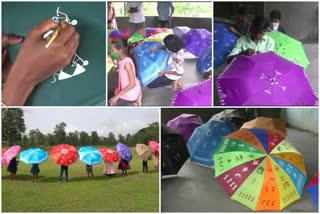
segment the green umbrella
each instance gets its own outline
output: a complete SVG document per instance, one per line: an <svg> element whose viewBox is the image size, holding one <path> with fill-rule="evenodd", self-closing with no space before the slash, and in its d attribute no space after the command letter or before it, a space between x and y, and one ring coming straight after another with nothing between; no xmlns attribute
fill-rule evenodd
<svg viewBox="0 0 320 214"><path fill-rule="evenodd" d="M269 33L265 33L272 38L275 42L275 47L273 51L274 52L280 56L288 60L305 68L305 69L310 65L310 61L308 59L304 49L303 44L299 41L288 36L280 32L267 32Z"/></svg>
<svg viewBox="0 0 320 214"><path fill-rule="evenodd" d="M141 33L137 32L135 33L128 39L128 43L129 45L134 43L143 41L145 39L143 35Z"/></svg>

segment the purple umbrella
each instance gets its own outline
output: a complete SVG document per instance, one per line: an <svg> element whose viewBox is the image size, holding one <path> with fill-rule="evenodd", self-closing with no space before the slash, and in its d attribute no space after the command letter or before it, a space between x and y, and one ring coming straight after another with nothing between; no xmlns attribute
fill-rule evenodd
<svg viewBox="0 0 320 214"><path fill-rule="evenodd" d="M183 89L177 92L177 93L172 103L173 106L212 106L212 78L207 80L199 83L195 85L188 88Z"/></svg>
<svg viewBox="0 0 320 214"><path fill-rule="evenodd" d="M186 35L185 34L191 30L189 27L185 26L177 26L173 28L173 33L179 37L182 38Z"/></svg>
<svg viewBox="0 0 320 214"><path fill-rule="evenodd" d="M241 105L286 105L284 106L293 105L297 106L318 105L318 99L302 67L291 62L271 52L267 52L253 56L246 56L242 55L235 58L225 70L217 79L217 87L220 99L222 105L236 106Z"/></svg>
<svg viewBox="0 0 320 214"><path fill-rule="evenodd" d="M205 29L192 29L194 30L190 30L184 37L185 49L189 52L196 56L196 57L200 57L201 55L207 48L212 46L212 33Z"/></svg>
<svg viewBox="0 0 320 214"><path fill-rule="evenodd" d="M167 126L172 128L176 130L178 133L183 135L186 143L188 141L192 134L194 130L194 129L203 124L202 120L201 119L198 115L192 114L182 114L177 117L169 121L168 120Z"/></svg>
<svg viewBox="0 0 320 214"><path fill-rule="evenodd" d="M132 160L132 154L129 148L129 147L124 144L120 143L119 142L116 146L117 151L123 160L129 161L128 162Z"/></svg>

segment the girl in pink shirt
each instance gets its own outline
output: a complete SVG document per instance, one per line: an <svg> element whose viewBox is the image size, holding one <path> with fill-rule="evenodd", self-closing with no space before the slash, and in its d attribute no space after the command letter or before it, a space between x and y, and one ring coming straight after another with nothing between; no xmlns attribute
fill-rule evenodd
<svg viewBox="0 0 320 214"><path fill-rule="evenodd" d="M115 106L115 105L120 106L136 105L141 106L142 95L141 92L141 87L139 82L137 78L134 64L132 60L128 55L128 50L127 41L122 38L117 38L111 41L111 49L115 52L120 55L120 60L118 63L118 85L115 90L114 95L109 101L110 105Z"/></svg>

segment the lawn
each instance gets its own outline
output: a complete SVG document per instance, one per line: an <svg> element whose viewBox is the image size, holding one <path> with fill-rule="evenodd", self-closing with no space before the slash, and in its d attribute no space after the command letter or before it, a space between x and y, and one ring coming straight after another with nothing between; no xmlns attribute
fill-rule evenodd
<svg viewBox="0 0 320 214"><path fill-rule="evenodd" d="M17 174L16 181L11 181L9 174L6 170L6 166L2 168L2 212L159 212L159 173L154 170L154 165L153 161L148 161L149 173L145 174L142 173L142 162L136 153L135 148L131 148L133 154L133 158L131 162L131 168L126 176L121 175L121 171L118 169L116 177L108 177L103 175L103 171L104 163L94 166L93 171L95 176L95 180L89 180L85 168L85 164L79 161L69 166L69 182L59 183L60 166L54 163L51 158L40 165L39 183L32 183L32 176L30 172L31 165L27 165L20 161ZM117 169L118 163L114 163Z"/></svg>

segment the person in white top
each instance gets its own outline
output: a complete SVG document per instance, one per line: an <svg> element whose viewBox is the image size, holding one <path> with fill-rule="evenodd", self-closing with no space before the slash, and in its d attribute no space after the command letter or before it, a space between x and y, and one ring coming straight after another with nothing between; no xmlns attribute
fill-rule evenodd
<svg viewBox="0 0 320 214"><path fill-rule="evenodd" d="M175 91L180 88L182 88L182 83L181 78L184 72L183 64L184 62L183 54L184 52L183 47L184 49L184 44L183 40L179 37L173 34L170 34L164 38L164 46L155 47L150 52L154 52L158 50L165 50L169 52L170 53L170 57L168 61L168 69L165 71L161 71L159 74L160 78L156 79L155 81L148 85L149 88L153 88L161 86L166 84L167 83L171 83L172 85L172 90Z"/></svg>
<svg viewBox="0 0 320 214"><path fill-rule="evenodd" d="M131 32L131 34L133 34L140 29L145 27L145 19L144 15L143 2L127 2L127 11L130 15L129 19L129 23Z"/></svg>

